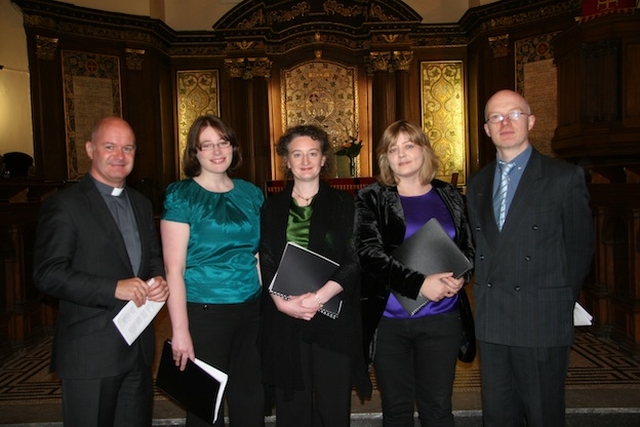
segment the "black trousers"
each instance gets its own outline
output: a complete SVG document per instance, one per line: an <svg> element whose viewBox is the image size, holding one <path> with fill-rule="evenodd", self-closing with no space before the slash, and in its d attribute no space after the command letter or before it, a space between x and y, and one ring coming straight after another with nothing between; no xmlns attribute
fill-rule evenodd
<svg viewBox="0 0 640 427"><path fill-rule="evenodd" d="M352 359L348 356L319 346L315 344L300 341L301 363L305 390L294 390L292 395L281 388L275 388L276 406L276 422L278 427L348 427L350 423L352 380Z"/></svg>
<svg viewBox="0 0 640 427"><path fill-rule="evenodd" d="M153 389L151 368L145 364L141 354L139 354L138 363L132 370L122 375L113 377L90 379L62 379L63 409L63 423L65 427L150 427L152 423L152 415Z"/></svg>
<svg viewBox="0 0 640 427"><path fill-rule="evenodd" d="M460 346L462 326L458 311L414 319L393 319L382 317L377 332L377 343L374 364L382 401L384 427L414 427L414 408L416 406L422 427L454 427L454 422L451 403L458 350Z"/></svg>
<svg viewBox="0 0 640 427"><path fill-rule="evenodd" d="M481 364L483 420L485 427L521 427L525 425L529 427L565 427L565 384L568 368L570 347L531 348L527 347L512 347L479 341L479 352Z"/></svg>
<svg viewBox="0 0 640 427"><path fill-rule="evenodd" d="M211 305L187 303L190 330L196 357L227 373L229 377L225 394L225 398L229 413L230 427L257 427L264 426L264 390L261 379L261 366L257 343L257 338L260 316L260 298L240 304L219 304ZM211 425L194 415L187 412L187 427L204 426ZM215 426L225 426L222 409Z"/></svg>

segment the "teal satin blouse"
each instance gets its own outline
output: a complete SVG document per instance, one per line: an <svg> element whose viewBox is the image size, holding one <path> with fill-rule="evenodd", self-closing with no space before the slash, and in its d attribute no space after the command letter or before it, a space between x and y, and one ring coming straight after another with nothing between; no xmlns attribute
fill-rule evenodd
<svg viewBox="0 0 640 427"><path fill-rule="evenodd" d="M167 188L162 219L189 224L190 232L187 251L185 278L187 302L218 304L242 303L260 295L261 288L256 266L257 262L255 255L259 250L260 228L260 210L264 200L263 193L254 185L241 179L233 179L234 187L231 191L224 193L211 192L203 188L191 178L170 184Z"/></svg>

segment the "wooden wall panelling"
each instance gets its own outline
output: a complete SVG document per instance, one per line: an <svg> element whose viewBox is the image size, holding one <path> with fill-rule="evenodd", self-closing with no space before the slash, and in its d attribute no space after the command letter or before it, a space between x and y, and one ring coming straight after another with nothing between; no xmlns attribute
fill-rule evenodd
<svg viewBox="0 0 640 427"><path fill-rule="evenodd" d="M594 314L594 330L601 335L608 336L616 341L631 354L640 354L640 201L640 185L627 183L604 183L589 185L596 233L596 252L591 275L583 289L582 299L586 308Z"/></svg>
<svg viewBox="0 0 640 427"><path fill-rule="evenodd" d="M33 115L34 176L39 179L55 181L67 179L66 144L64 118L64 112L62 74L60 59L59 36L48 31L25 25L29 60L29 66L31 81L31 96Z"/></svg>

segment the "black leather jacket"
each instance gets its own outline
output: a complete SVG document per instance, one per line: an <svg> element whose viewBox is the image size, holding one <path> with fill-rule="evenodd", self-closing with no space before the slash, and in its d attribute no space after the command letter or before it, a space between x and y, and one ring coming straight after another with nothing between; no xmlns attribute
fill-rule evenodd
<svg viewBox="0 0 640 427"><path fill-rule="evenodd" d="M391 289L411 298L416 298L424 280L425 276L419 272L406 268L389 255L403 242L406 228L403 211L397 188L384 186L379 183L375 183L359 191L355 199L356 213L354 232L356 249L362 271L362 309L365 347L367 349L385 308ZM454 185L438 180L433 180L431 184L445 203L453 219L456 230L456 242L468 259L473 261L475 253L469 225L465 211L464 199ZM465 277L465 284L469 282L471 275L470 271Z"/></svg>

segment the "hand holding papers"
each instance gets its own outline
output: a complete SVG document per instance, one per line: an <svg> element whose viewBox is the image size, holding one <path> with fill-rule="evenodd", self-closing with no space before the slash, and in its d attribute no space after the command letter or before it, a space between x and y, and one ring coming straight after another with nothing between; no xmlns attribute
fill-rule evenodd
<svg viewBox="0 0 640 427"><path fill-rule="evenodd" d="M469 261L443 228L436 218L432 218L414 234L406 240L393 252L392 256L407 267L419 272L426 276L437 273L448 272L453 272L454 277L459 278L473 268L473 264ZM415 300L404 296L394 291L394 295L406 311L412 316L430 301L420 295Z"/></svg>
<svg viewBox="0 0 640 427"><path fill-rule="evenodd" d="M127 343L130 346L152 321L165 303L147 300L146 303L139 307L132 301L129 301L114 318L113 321ZM147 283L150 287L156 281L152 278Z"/></svg>
<svg viewBox="0 0 640 427"><path fill-rule="evenodd" d="M293 295L301 295L308 292L314 292L324 286L339 265L333 261L316 253L289 241L286 246L277 271L269 287L271 293L286 299ZM319 311L323 314L334 319L338 317L342 306L342 301L337 295L324 304Z"/></svg>
<svg viewBox="0 0 640 427"><path fill-rule="evenodd" d="M183 372L175 365L172 353L171 343L167 340L164 344L156 381L156 386L180 403L190 412L212 424L217 420L228 378L227 374L201 360L196 358L194 363L189 359Z"/></svg>

